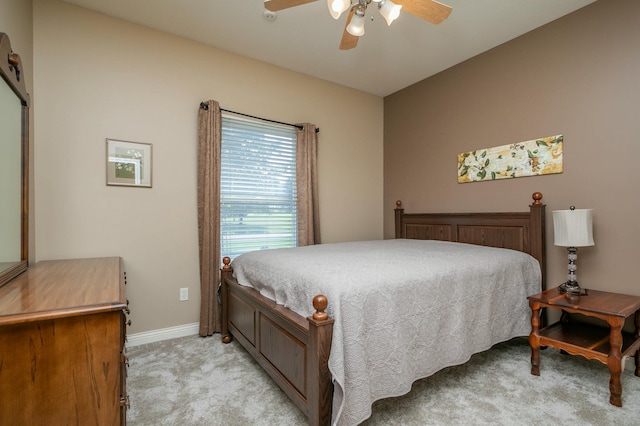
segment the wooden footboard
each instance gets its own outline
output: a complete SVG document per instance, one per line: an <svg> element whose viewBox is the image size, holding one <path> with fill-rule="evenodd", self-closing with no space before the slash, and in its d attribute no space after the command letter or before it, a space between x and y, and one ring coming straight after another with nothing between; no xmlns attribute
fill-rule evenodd
<svg viewBox="0 0 640 426"><path fill-rule="evenodd" d="M255 290L238 284L233 277L229 257L223 258L221 294L222 300L222 340L226 343L231 342L233 336L256 360L307 417L310 425L330 425L333 390L331 375L328 369L328 360L332 341L333 320L325 312L327 305L326 297L319 295L314 298L313 305L316 311L311 317L305 318L265 297Z"/></svg>

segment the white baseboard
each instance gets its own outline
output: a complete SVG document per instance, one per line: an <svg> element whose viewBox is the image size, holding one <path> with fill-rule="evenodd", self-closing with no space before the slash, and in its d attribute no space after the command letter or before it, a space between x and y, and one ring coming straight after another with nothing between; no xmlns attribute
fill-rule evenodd
<svg viewBox="0 0 640 426"><path fill-rule="evenodd" d="M127 335L127 346L130 347L138 346L144 344L156 342L175 338L196 335L199 333L199 323L191 323L172 327Z"/></svg>

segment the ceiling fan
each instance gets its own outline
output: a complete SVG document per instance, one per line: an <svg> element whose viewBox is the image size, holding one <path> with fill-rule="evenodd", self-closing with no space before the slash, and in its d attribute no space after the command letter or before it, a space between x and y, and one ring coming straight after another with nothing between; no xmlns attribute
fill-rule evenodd
<svg viewBox="0 0 640 426"><path fill-rule="evenodd" d="M349 11L340 46L340 50L348 50L356 47L359 37L364 35L364 27L366 10L372 1L376 3L380 13L389 25L399 16L401 9L409 13L434 24L438 24L446 20L453 8L433 0L326 0L331 16L337 20L344 12ZM265 0L264 5L268 11L277 11L313 2L318 0Z"/></svg>

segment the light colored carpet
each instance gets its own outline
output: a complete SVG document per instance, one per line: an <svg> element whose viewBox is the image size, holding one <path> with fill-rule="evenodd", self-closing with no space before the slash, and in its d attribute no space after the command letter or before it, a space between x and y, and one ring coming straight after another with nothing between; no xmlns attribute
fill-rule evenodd
<svg viewBox="0 0 640 426"><path fill-rule="evenodd" d="M608 371L606 365L577 356L566 356L551 348L541 351L541 377L530 375L530 351L527 340L523 338L497 345L485 352L474 355L467 364L446 369L415 383L411 392L401 397L382 400L374 403L372 415L363 425L625 425L640 425L640 379L628 369L623 372L622 409L609 404ZM237 343L222 344L218 335L209 338L187 337L133 347L128 350L129 364L127 387L131 402L128 418L129 425L243 425L306 425L306 419L286 396Z"/></svg>

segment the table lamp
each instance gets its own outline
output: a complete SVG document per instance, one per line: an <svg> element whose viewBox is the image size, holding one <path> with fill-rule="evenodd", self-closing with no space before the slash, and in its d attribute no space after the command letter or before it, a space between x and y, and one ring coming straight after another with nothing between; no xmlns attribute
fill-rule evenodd
<svg viewBox="0 0 640 426"><path fill-rule="evenodd" d="M558 287L560 292L572 295L584 295L588 293L579 286L576 273L577 247L594 246L592 223L592 209L576 209L572 205L569 210L561 210L553 211L554 235L554 245L559 246L567 247L568 253L568 272L567 281Z"/></svg>

